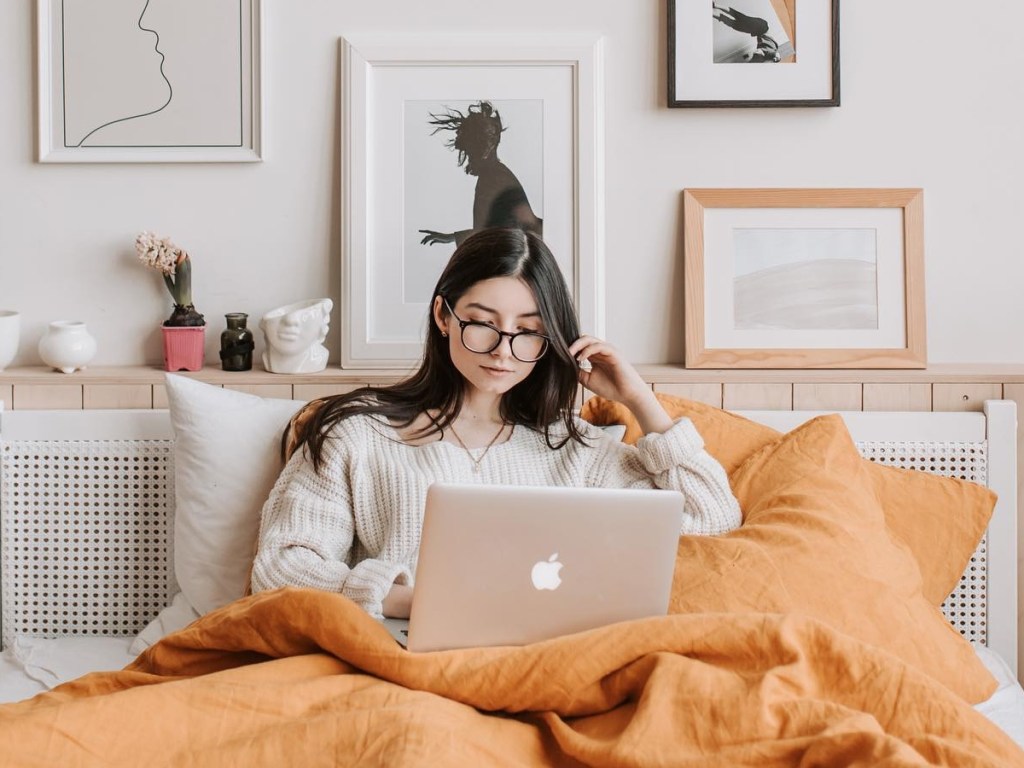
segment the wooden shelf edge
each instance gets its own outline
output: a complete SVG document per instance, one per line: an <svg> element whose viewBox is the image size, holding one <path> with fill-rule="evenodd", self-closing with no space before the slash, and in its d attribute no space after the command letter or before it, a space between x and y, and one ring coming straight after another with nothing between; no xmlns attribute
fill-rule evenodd
<svg viewBox="0 0 1024 768"><path fill-rule="evenodd" d="M777 369L766 370L746 369L688 369L680 364L637 364L638 371L648 383L747 383L790 382L835 383L981 382L986 381L1024 383L1024 364L951 363L934 365L923 369ZM412 370L392 369L375 369L355 370L332 366L320 372L305 374L274 374L259 368L246 372L228 372L211 366L197 372L178 372L178 374L216 385L321 384L379 384L393 382L409 374ZM41 366L29 366L0 370L0 386L39 385L95 385L118 384L160 385L164 383L165 371L158 366L101 366L66 374Z"/></svg>
<svg viewBox="0 0 1024 768"><path fill-rule="evenodd" d="M408 371L372 369L355 371L329 367L322 372L302 374L275 374L256 367L251 371L241 372L224 371L219 368L208 367L196 372L181 371L174 373L216 385L317 384L380 383L393 381L406 375ZM89 385L112 384L163 384L168 373L158 366L108 366L92 367L66 374L41 366L9 368L0 372L0 385Z"/></svg>
<svg viewBox="0 0 1024 768"><path fill-rule="evenodd" d="M993 382L1024 382L1024 364L986 363L942 363L919 369L690 369L680 364L640 364L635 367L648 383L757 383L780 382L839 383Z"/></svg>

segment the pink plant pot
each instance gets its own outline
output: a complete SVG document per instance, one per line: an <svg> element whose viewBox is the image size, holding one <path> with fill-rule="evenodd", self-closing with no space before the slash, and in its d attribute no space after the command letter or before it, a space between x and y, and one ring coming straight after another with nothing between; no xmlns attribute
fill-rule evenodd
<svg viewBox="0 0 1024 768"><path fill-rule="evenodd" d="M199 371L203 368L204 356L205 326L187 327L172 327L162 326L164 358L164 367L166 371Z"/></svg>

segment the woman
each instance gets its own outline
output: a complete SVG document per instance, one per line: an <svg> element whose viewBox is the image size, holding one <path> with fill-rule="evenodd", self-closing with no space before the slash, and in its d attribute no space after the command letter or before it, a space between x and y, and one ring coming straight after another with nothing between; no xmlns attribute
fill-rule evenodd
<svg viewBox="0 0 1024 768"><path fill-rule="evenodd" d="M299 429L299 443L264 506L252 582L254 592L292 584L344 593L374 616L408 617L427 486L436 481L539 485L670 488L684 492L683 533L720 534L738 527L742 516L723 469L703 448L703 442L688 418L673 422L638 374L609 343L579 333L570 295L554 257L539 237L518 229L486 229L469 237L454 253L434 289L423 361L411 378L389 387L362 390L328 399ZM634 447L621 444L573 416L572 409L579 383L596 394L627 404L647 435Z"/></svg>

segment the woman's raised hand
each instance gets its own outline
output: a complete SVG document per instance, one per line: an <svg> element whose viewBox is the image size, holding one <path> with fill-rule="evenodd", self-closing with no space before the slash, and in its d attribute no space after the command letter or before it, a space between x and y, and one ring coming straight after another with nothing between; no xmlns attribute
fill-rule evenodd
<svg viewBox="0 0 1024 768"><path fill-rule="evenodd" d="M609 343L591 336L583 335L569 346L569 351L576 359L579 366L579 382L596 395L623 403L632 411L644 433L663 432L672 426L672 421L650 387L631 364Z"/></svg>
<svg viewBox="0 0 1024 768"><path fill-rule="evenodd" d="M589 335L583 335L569 346L569 351L576 359L579 366L579 381L585 388L602 397L630 405L638 399L648 397L651 393L650 388L631 364L625 360L615 347L607 342Z"/></svg>

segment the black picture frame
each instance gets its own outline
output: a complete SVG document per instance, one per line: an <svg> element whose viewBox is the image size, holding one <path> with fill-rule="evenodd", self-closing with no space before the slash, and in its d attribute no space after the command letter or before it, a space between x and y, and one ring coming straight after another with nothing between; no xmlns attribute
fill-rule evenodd
<svg viewBox="0 0 1024 768"><path fill-rule="evenodd" d="M812 64L828 71L828 83L819 96L808 98L803 95L789 97L782 93L769 98L758 97L756 91L757 83L751 82L751 98L737 98L733 95L721 98L710 98L702 91L696 94L687 85L688 74L684 63L680 64L680 54L686 47L686 41L680 39L681 24L690 22L689 30L695 35L705 34L692 23L692 14L699 13L697 7L700 2L708 5L708 21L712 21L711 10L712 0L667 0L667 105L671 108L753 108L776 107L840 107L840 31L839 0L795 0L795 2L828 4L829 55L816 55ZM743 72L755 70L740 69L740 64L715 64L736 69L729 69L729 74L736 73L741 82ZM709 48L700 48L700 55L711 55ZM697 45L690 49L697 53ZM710 31L710 23L704 29ZM788 63L775 66L790 66Z"/></svg>

